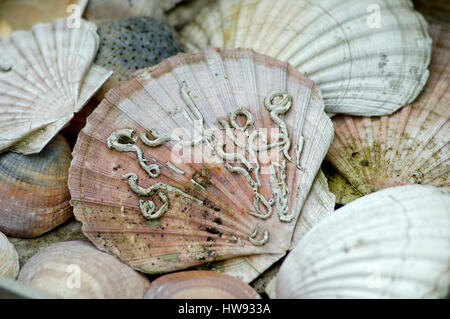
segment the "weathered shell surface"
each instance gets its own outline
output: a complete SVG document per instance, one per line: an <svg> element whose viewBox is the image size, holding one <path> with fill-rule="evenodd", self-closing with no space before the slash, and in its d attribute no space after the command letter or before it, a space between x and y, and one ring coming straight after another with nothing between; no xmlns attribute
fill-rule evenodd
<svg viewBox="0 0 450 319"><path fill-rule="evenodd" d="M0 42L0 50L2 54L0 58L0 128L2 132L0 139L0 152L10 149L20 153L29 154L38 153L72 118L74 112L78 112L88 100L112 73L92 63L98 49L99 39L94 24L80 20L80 27L68 26L68 19L57 19L52 23L35 25L31 31L16 31L6 40Z"/></svg>
<svg viewBox="0 0 450 319"><path fill-rule="evenodd" d="M2 0L0 3L0 20L4 20L10 27L11 31L16 30L24 30L32 28L34 24L39 23L52 22L55 18L73 17L77 16L81 17L87 4L88 0Z"/></svg>
<svg viewBox="0 0 450 319"><path fill-rule="evenodd" d="M36 238L29 239L9 237L9 241L13 244L19 257L19 265L21 267L34 255L40 250L52 244L57 242L77 240L82 240L89 241L83 234L81 228L82 224L75 220L71 220Z"/></svg>
<svg viewBox="0 0 450 319"><path fill-rule="evenodd" d="M40 153L27 156L12 152L7 152L0 154L0 231L10 236L23 238L36 237L48 231L61 224L72 216L72 209L69 203L70 195L67 185L69 168L72 157L70 148L67 142L61 135L57 135Z"/></svg>
<svg viewBox="0 0 450 319"><path fill-rule="evenodd" d="M327 159L350 184L362 195L381 189L393 186L416 183L438 186L450 186L449 178L450 166L450 86L450 29L444 26L431 25L430 32L434 42L430 77L424 90L415 102L392 115L381 117L354 117L342 115L334 117L335 137L332 145L327 155Z"/></svg>
<svg viewBox="0 0 450 319"><path fill-rule="evenodd" d="M130 0L126 1L120 0L90 0L85 13L85 18L90 21L95 21L95 22L121 18L137 16L143 16L161 19L163 16L163 11L170 9L182 0Z"/></svg>
<svg viewBox="0 0 450 319"><path fill-rule="evenodd" d="M144 296L145 299L261 299L259 295L252 287L233 277L215 272L209 271L183 271L162 276L153 281L149 289Z"/></svg>
<svg viewBox="0 0 450 319"><path fill-rule="evenodd" d="M276 281L278 298L441 298L447 296L450 291L450 188L441 188L425 185L407 185L382 190L358 199L338 210L313 228L299 243L282 264Z"/></svg>
<svg viewBox="0 0 450 319"><path fill-rule="evenodd" d="M180 52L180 47L174 31L170 26L163 22L158 20L145 17L129 17L131 18L116 19L103 22L98 24L98 33L100 37L100 46L94 63L110 70L114 71L113 75L107 80L96 95L99 100L103 99L105 93L111 89L123 83L130 78L133 73L140 69L158 64L161 61Z"/></svg>
<svg viewBox="0 0 450 319"><path fill-rule="evenodd" d="M62 298L75 299L81 298L86 299L115 299L119 298L134 299L142 298L150 283L145 277L110 255L97 250L91 243L83 241L67 241L53 244L43 249L26 262L19 274L18 281L41 290Z"/></svg>
<svg viewBox="0 0 450 319"><path fill-rule="evenodd" d="M184 28L181 37L188 51L193 52L208 46L228 48L252 48L257 52L271 56L283 61L287 61L314 81L323 94L327 112L369 116L390 114L406 104L412 102L421 91L428 77L428 68L431 52L431 40L427 33L427 22L418 12L414 11L411 3L407 0L382 1L378 0L283 0L279 1L265 0L219 0L200 11L195 20Z"/></svg>
<svg viewBox="0 0 450 319"><path fill-rule="evenodd" d="M293 249L302 237L320 221L334 211L335 201L335 195L328 190L327 180L320 169L310 191L300 216L295 227L290 249ZM215 262L207 265L209 269L233 276L247 283L251 282L257 278L262 274L277 261L285 255L283 254L278 254L274 255L258 255L246 257L240 257L222 261Z"/></svg>
<svg viewBox="0 0 450 319"><path fill-rule="evenodd" d="M19 264L18 255L13 245L9 242L7 238L4 234L0 232L0 276L5 276L14 279L16 278L19 272Z"/></svg>
<svg viewBox="0 0 450 319"><path fill-rule="evenodd" d="M324 112L323 102L315 85L288 64L249 50L222 51L211 48L192 55L180 54L137 74L121 87L111 90L96 110L89 116L87 125L81 132L75 148L69 176L69 184L76 218L82 222L85 235L101 249L110 252L137 269L151 273L168 272L213 261L258 254L283 254L289 249L294 229L304 203L333 135L331 122ZM244 134L253 136L248 148L242 147Z"/></svg>

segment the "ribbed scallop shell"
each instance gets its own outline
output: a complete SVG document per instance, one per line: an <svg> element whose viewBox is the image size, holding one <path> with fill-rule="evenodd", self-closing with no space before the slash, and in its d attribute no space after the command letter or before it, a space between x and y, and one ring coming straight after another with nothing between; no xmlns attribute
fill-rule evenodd
<svg viewBox="0 0 450 319"><path fill-rule="evenodd" d="M413 10L412 4L407 0L384 1L378 0L352 0L348 1L334 0L220 0L200 11L195 20L184 28L181 37L188 51L193 52L208 46L228 48L252 48L257 52L271 56L283 61L287 61L314 81L323 94L327 112L369 116L390 114L404 105L413 101L426 83L431 50L431 40L427 33L427 23L419 13Z"/></svg>
<svg viewBox="0 0 450 319"><path fill-rule="evenodd" d="M52 22L55 18L74 17L77 15L82 16L88 0L2 0L0 3L0 20L4 19L10 26L12 30L22 30L31 29L35 23Z"/></svg>
<svg viewBox="0 0 450 319"><path fill-rule="evenodd" d="M72 157L70 148L67 142L61 135L57 135L40 153L27 156L12 152L7 152L0 154L0 231L10 236L22 238L36 237L52 229L65 221L72 216L72 209L69 203L70 195L67 185L69 168Z"/></svg>
<svg viewBox="0 0 450 319"><path fill-rule="evenodd" d="M296 222L333 135L331 122L324 112L323 102L317 89L312 82L287 64L249 50L222 51L211 48L194 55L179 54L137 74L124 85L110 91L97 109L89 116L87 125L81 132L73 152L74 156L70 170L69 185L76 218L83 222L83 231L96 246L117 256L135 268L148 273L168 272L213 261L258 254L284 254L289 247ZM256 161L249 151L238 145L243 143L241 132L260 136L253 140L251 150L266 145L270 152L259 150ZM142 141L142 134L147 132L147 139L173 132L173 140L154 147L146 146ZM274 105L291 105L291 109L282 114L273 109ZM177 142L181 135L185 142L192 138L197 141L195 147ZM192 131L193 125L203 127L200 141ZM267 155L265 162L269 165L259 165L259 187L255 173L263 155ZM187 159L179 154L180 146L184 154L194 154ZM220 146L227 131L226 148ZM121 147L129 148L129 152L120 152ZM213 136L206 133L210 129L215 130ZM135 182L149 191L136 187ZM230 135L236 140L234 145ZM219 129L229 126L228 130Z"/></svg>
<svg viewBox="0 0 450 319"><path fill-rule="evenodd" d="M135 271L112 256L98 250L90 243L83 241L67 241L53 244L41 250L26 263L19 273L18 281L51 294L58 297L70 299L141 299L149 286L149 281L141 274Z"/></svg>
<svg viewBox="0 0 450 319"><path fill-rule="evenodd" d="M441 188L425 185L407 185L382 190L359 199L343 207L321 222L306 235L288 256L280 268L277 279L277 298L442 298L448 296L450 284L450 188Z"/></svg>
<svg viewBox="0 0 450 319"><path fill-rule="evenodd" d="M326 177L320 169L310 191L303 207L299 218L296 224L292 239L290 250L294 248L303 236L320 221L334 211L335 203L335 195L329 191ZM236 277L245 282L250 283L264 273L267 269L285 255L283 254L275 254L273 255L257 255L245 257L239 257L227 260L215 262L207 265L209 269Z"/></svg>
<svg viewBox="0 0 450 319"><path fill-rule="evenodd" d="M14 279L16 278L19 272L19 264L18 255L13 245L9 242L7 237L2 233L0 231L0 276L8 277Z"/></svg>
<svg viewBox="0 0 450 319"><path fill-rule="evenodd" d="M52 23L35 25L31 31L15 31L7 40L0 42L0 50L2 54L0 58L0 128L2 132L0 139L0 152L10 149L20 153L29 154L38 153L72 118L74 112L78 112L88 100L110 76L111 72L92 64L98 48L99 40L94 24L81 20L79 27L73 26L65 19L57 19Z"/></svg>
<svg viewBox="0 0 450 319"><path fill-rule="evenodd" d="M162 276L153 281L149 289L144 296L145 299L262 299L259 295L253 288L239 280L230 276L225 275L210 271L186 271L182 272L178 272Z"/></svg>
<svg viewBox="0 0 450 319"><path fill-rule="evenodd" d="M449 87L450 79L450 31L446 26L432 25L430 31L434 41L432 61L430 67L430 77L424 90L415 102L392 115L381 117L354 117L342 115L334 117L335 137L332 145L327 155L327 159L350 184L362 195L387 187L414 183L441 186L450 186L449 180L450 164L450 147L449 143L450 131L450 91Z"/></svg>

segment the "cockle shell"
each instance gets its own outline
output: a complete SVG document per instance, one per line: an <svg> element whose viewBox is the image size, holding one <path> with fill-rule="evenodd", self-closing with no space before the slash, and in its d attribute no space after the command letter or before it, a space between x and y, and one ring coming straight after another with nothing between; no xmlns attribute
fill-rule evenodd
<svg viewBox="0 0 450 319"><path fill-rule="evenodd" d="M34 24L39 23L51 22L57 18L67 18L74 19L77 17L81 17L85 9L88 0L2 0L0 3L0 20L4 20L11 28L11 30L26 30L32 28Z"/></svg>
<svg viewBox="0 0 450 319"><path fill-rule="evenodd" d="M281 267L276 280L276 297L281 298L439 298L446 297L450 291L450 188L441 188L425 185L408 185L385 189L358 199L343 207L322 221L307 234L287 257Z"/></svg>
<svg viewBox="0 0 450 319"><path fill-rule="evenodd" d="M162 276L153 281L149 289L144 296L145 299L261 299L259 295L252 287L233 277L215 272L209 271L183 271Z"/></svg>
<svg viewBox="0 0 450 319"><path fill-rule="evenodd" d="M324 112L324 106L319 91L312 82L286 63L243 49L228 51L210 48L196 54L179 54L137 74L123 85L110 91L100 105L89 117L86 127L80 132L69 174L69 185L76 218L83 222L83 232L98 248L110 252L137 269L149 273L161 273L240 256L275 254L282 255L289 249L293 232L304 203L333 135L331 122ZM243 141L248 134L249 144Z"/></svg>
<svg viewBox="0 0 450 319"><path fill-rule="evenodd" d="M110 70L114 71L113 75L108 79L96 95L99 100L103 99L105 93L114 87L119 85L129 79L133 73L140 69L158 64L161 61L180 52L179 44L174 31L170 26L163 22L158 20L145 17L130 17L132 18L115 19L98 24L98 33L100 37L100 46L94 63Z"/></svg>
<svg viewBox="0 0 450 319"><path fill-rule="evenodd" d="M87 299L137 299L142 298L150 283L143 275L135 271L112 256L98 250L89 242L81 241L67 241L53 244L41 250L26 263L19 273L18 281L61 298L76 299L80 298Z"/></svg>
<svg viewBox="0 0 450 319"><path fill-rule="evenodd" d="M19 272L19 264L18 255L13 245L8 240L6 236L0 231L0 277L5 276L14 279L16 278Z"/></svg>
<svg viewBox="0 0 450 319"><path fill-rule="evenodd" d="M320 221L334 211L335 203L335 195L329 191L326 177L320 169L310 191L303 207L299 218L296 224L290 248L289 250L293 249L303 236ZM277 254L273 255L257 255L245 257L239 257L222 261L215 262L207 265L208 269L233 276L247 283L251 282L257 278L267 270L277 261L285 255L283 254Z"/></svg>
<svg viewBox="0 0 450 319"><path fill-rule="evenodd" d="M12 152L7 152L0 154L0 231L10 236L23 238L36 237L52 229L65 221L72 216L72 209L69 203L70 195L67 185L68 171L72 157L69 145L61 135L57 135L40 153L27 156Z"/></svg>
<svg viewBox="0 0 450 319"><path fill-rule="evenodd" d="M0 138L0 152L10 149L20 153L29 154L38 153L72 118L74 112L78 112L89 99L112 73L92 63L98 48L99 40L96 30L96 26L83 20L79 21L80 25L71 25L67 19L57 19L53 23L43 24L36 24L31 31L16 31L6 40L0 42L0 104L0 127L2 131Z"/></svg>
<svg viewBox="0 0 450 319"><path fill-rule="evenodd" d="M200 11L195 20L184 28L181 35L181 40L190 53L209 46L231 49L236 48L252 48L257 52L271 56L283 61L287 61L314 81L323 94L327 112L369 116L390 114L404 105L413 101L426 83L431 50L431 40L427 33L427 23L419 13L413 10L412 4L407 0L382 1L378 0L352 0L348 1L334 0L219 0Z"/></svg>
<svg viewBox="0 0 450 319"><path fill-rule="evenodd" d="M433 53L430 68L430 77L424 90L415 102L392 115L381 117L354 117L343 115L334 117L335 137L332 145L327 155L327 159L348 182L362 195L381 189L393 186L416 183L440 186L449 186L450 158L450 91L449 87L450 79L450 30L447 26L431 25L430 32L433 39Z"/></svg>

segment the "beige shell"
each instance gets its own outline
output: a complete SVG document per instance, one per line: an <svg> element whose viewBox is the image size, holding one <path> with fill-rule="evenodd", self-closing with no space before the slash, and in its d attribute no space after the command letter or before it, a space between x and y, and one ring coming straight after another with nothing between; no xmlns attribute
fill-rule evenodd
<svg viewBox="0 0 450 319"><path fill-rule="evenodd" d="M100 249L110 252L140 271L151 273L169 272L214 261L254 255L284 255L290 246L294 229L333 134L331 122L324 112L323 101L315 85L288 64L244 49L226 51L210 48L196 54L180 54L137 74L121 87L111 90L89 118L77 141L69 177L69 185L76 218L82 222L85 235ZM251 142L245 147L247 133ZM199 139L198 124L202 127Z"/></svg>
<svg viewBox="0 0 450 319"><path fill-rule="evenodd" d="M87 4L88 0L2 0L0 3L0 26L4 20L5 26L8 25L10 32L0 33L0 38L7 38L13 30L24 30L31 29L35 23L40 23L51 22L57 18L76 18L76 16L81 17Z"/></svg>
<svg viewBox="0 0 450 319"><path fill-rule="evenodd" d="M450 188L441 188L425 185L407 185L382 190L363 197L343 207L322 221L305 236L288 256L281 267L276 280L276 298L442 298L447 296L450 291Z"/></svg>
<svg viewBox="0 0 450 319"><path fill-rule="evenodd" d="M183 272L178 272L162 276L153 281L149 289L144 296L145 299L261 299L259 295L253 288L239 280L230 276L210 271L185 271Z"/></svg>
<svg viewBox="0 0 450 319"><path fill-rule="evenodd" d="M106 80L110 76L111 72L92 64L98 48L99 40L94 24L81 20L78 26L65 19L57 19L53 23L37 24L30 31L16 31L6 40L0 42L0 50L2 54L0 58L0 128L2 132L0 139L0 153L8 149L21 153L28 154L39 153L43 148L71 119L74 113L79 111L90 98Z"/></svg>
<svg viewBox="0 0 450 319"><path fill-rule="evenodd" d="M335 201L335 195L328 190L327 179L320 169L310 191L300 216L295 227L290 249L293 249L302 237L320 221L334 211ZM258 255L246 257L240 257L222 261L215 262L207 265L208 269L233 276L247 283L250 283L264 273L267 269L285 255L283 254L275 255Z"/></svg>
<svg viewBox="0 0 450 319"><path fill-rule="evenodd" d="M89 2L84 16L87 20L97 22L121 18L137 16L143 16L161 19L164 17L163 11L173 8L180 0L126 0L128 1L120 0L90 0Z"/></svg>
<svg viewBox="0 0 450 319"><path fill-rule="evenodd" d="M41 250L25 263L19 274L18 281L61 298L74 299L82 298L87 299L141 299L149 286L149 280L112 256L98 250L90 243L83 241L68 241L53 244Z"/></svg>
<svg viewBox="0 0 450 319"><path fill-rule="evenodd" d="M239 48L250 48L259 53L268 55L283 61L287 61L314 81L323 94L327 112L369 116L390 114L415 99L426 83L431 50L431 40L427 33L427 22L418 12L414 11L411 2L406 0L377 1L371 0L352 0L348 1L334 0L219 0L199 12L195 20L183 29L181 39L190 53L209 46L220 47L228 49Z"/></svg>
<svg viewBox="0 0 450 319"><path fill-rule="evenodd" d="M67 185L69 168L72 157L70 148L67 142L61 135L57 135L39 154L25 155L12 152L7 152L0 154L0 230L9 236L24 238L37 237L63 223L72 216L72 209L69 203L70 195Z"/></svg>
<svg viewBox="0 0 450 319"><path fill-rule="evenodd" d="M342 115L334 117L335 137L332 145L327 155L327 159L361 196L377 190L397 185L412 184L428 184L438 186L450 186L449 178L450 168L450 124L449 120L450 116L450 30L447 26L432 25L429 30L434 42L430 77L424 90L415 102L392 115L378 118L356 117ZM338 180L335 188L341 188Z"/></svg>
<svg viewBox="0 0 450 319"><path fill-rule="evenodd" d="M0 231L0 276L8 277L14 279L16 278L19 272L19 264L18 255L13 245L9 241L7 237L2 233Z"/></svg>

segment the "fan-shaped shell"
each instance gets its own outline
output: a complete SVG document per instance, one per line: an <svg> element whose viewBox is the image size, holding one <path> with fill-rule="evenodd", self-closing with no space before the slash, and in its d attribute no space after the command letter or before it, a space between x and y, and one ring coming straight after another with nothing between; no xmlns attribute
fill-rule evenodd
<svg viewBox="0 0 450 319"><path fill-rule="evenodd" d="M18 255L13 245L9 242L7 237L2 233L0 231L0 277L5 276L14 279L16 278L19 272L19 264Z"/></svg>
<svg viewBox="0 0 450 319"><path fill-rule="evenodd" d="M431 49L431 40L427 33L427 23L419 13L413 10L412 4L407 0L382 1L378 0L353 0L349 1L333 0L283 0L279 1L265 0L219 0L201 11L195 20L183 29L181 40L190 52L209 46L228 48L253 48L257 52L271 56L283 61L287 61L314 81L323 94L327 112L369 116L390 114L404 105L413 101L426 83Z"/></svg>
<svg viewBox="0 0 450 319"><path fill-rule="evenodd" d="M329 191L326 177L320 169L310 191L303 207L299 218L296 224L292 238L291 246L289 250L293 249L303 236L320 221L334 211L335 201L335 195ZM240 257L211 263L206 266L212 270L233 276L247 283L251 282L257 278L267 270L277 261L285 255L283 254L275 254L271 255L257 255L244 257Z"/></svg>
<svg viewBox="0 0 450 319"><path fill-rule="evenodd" d="M69 175L69 185L76 218L83 222L83 232L99 248L110 252L141 271L152 273L167 272L213 261L258 254L284 254L289 247L296 222L333 135L331 122L324 112L322 100L315 84L287 64L249 50L223 51L211 48L194 55L179 54L137 74L121 87L111 90L96 110L89 116L87 125L79 134ZM247 149L242 134L249 134Z"/></svg>
<svg viewBox="0 0 450 319"><path fill-rule="evenodd" d="M52 229L67 220L72 214L72 209L69 203L70 195L67 185L69 168L72 157L69 145L61 135L57 135L40 153L27 156L12 152L7 152L0 154L0 231L10 236L25 238L38 236Z"/></svg>
<svg viewBox="0 0 450 319"><path fill-rule="evenodd" d="M183 271L162 276L153 281L149 289L145 294L144 299L259 299L261 298L257 292L248 285L233 277L215 272L209 271Z"/></svg>
<svg viewBox="0 0 450 319"><path fill-rule="evenodd" d="M277 279L277 298L441 298L448 295L450 284L450 198L450 188L439 188L426 185L407 185L387 189L365 196L348 204L321 222L305 236L288 256L280 268Z"/></svg>
<svg viewBox="0 0 450 319"><path fill-rule="evenodd" d="M449 138L450 134L450 92L449 88L450 78L450 31L446 26L431 25L430 32L434 41L430 78L424 90L415 102L392 115L378 118L356 117L342 115L334 117L335 137L332 145L327 155L327 159L338 171L361 195L392 186L415 183L420 184L429 184L437 186L449 186L450 158Z"/></svg>
<svg viewBox="0 0 450 319"><path fill-rule="evenodd" d="M149 285L148 279L113 257L96 249L92 244L84 241L67 241L53 244L41 250L26 263L19 273L18 281L61 298L78 299L115 299L119 298L134 299L142 298Z"/></svg>
<svg viewBox="0 0 450 319"><path fill-rule="evenodd" d="M2 0L0 3L0 20L4 20L11 28L11 30L24 30L32 28L34 24L39 23L51 22L57 18L81 16L83 13L88 0Z"/></svg>
<svg viewBox="0 0 450 319"><path fill-rule="evenodd" d="M81 20L79 26L70 24L67 19L57 19L53 23L43 24L36 24L31 31L16 31L7 40L0 42L0 50L3 54L0 58L0 128L2 132L0 139L0 152L10 149L25 154L38 153L72 118L74 112L78 112L89 99L112 73L92 63L98 48L99 40L94 24Z"/></svg>
<svg viewBox="0 0 450 319"><path fill-rule="evenodd" d="M174 31L170 26L163 22L158 20L145 17L129 17L131 18L116 19L103 22L98 24L98 32L101 41L95 63L107 69L114 71L113 75L108 79L96 95L99 100L103 99L105 93L112 88L117 86L129 79L133 73L140 69L158 64L161 61L180 52L179 44Z"/></svg>

